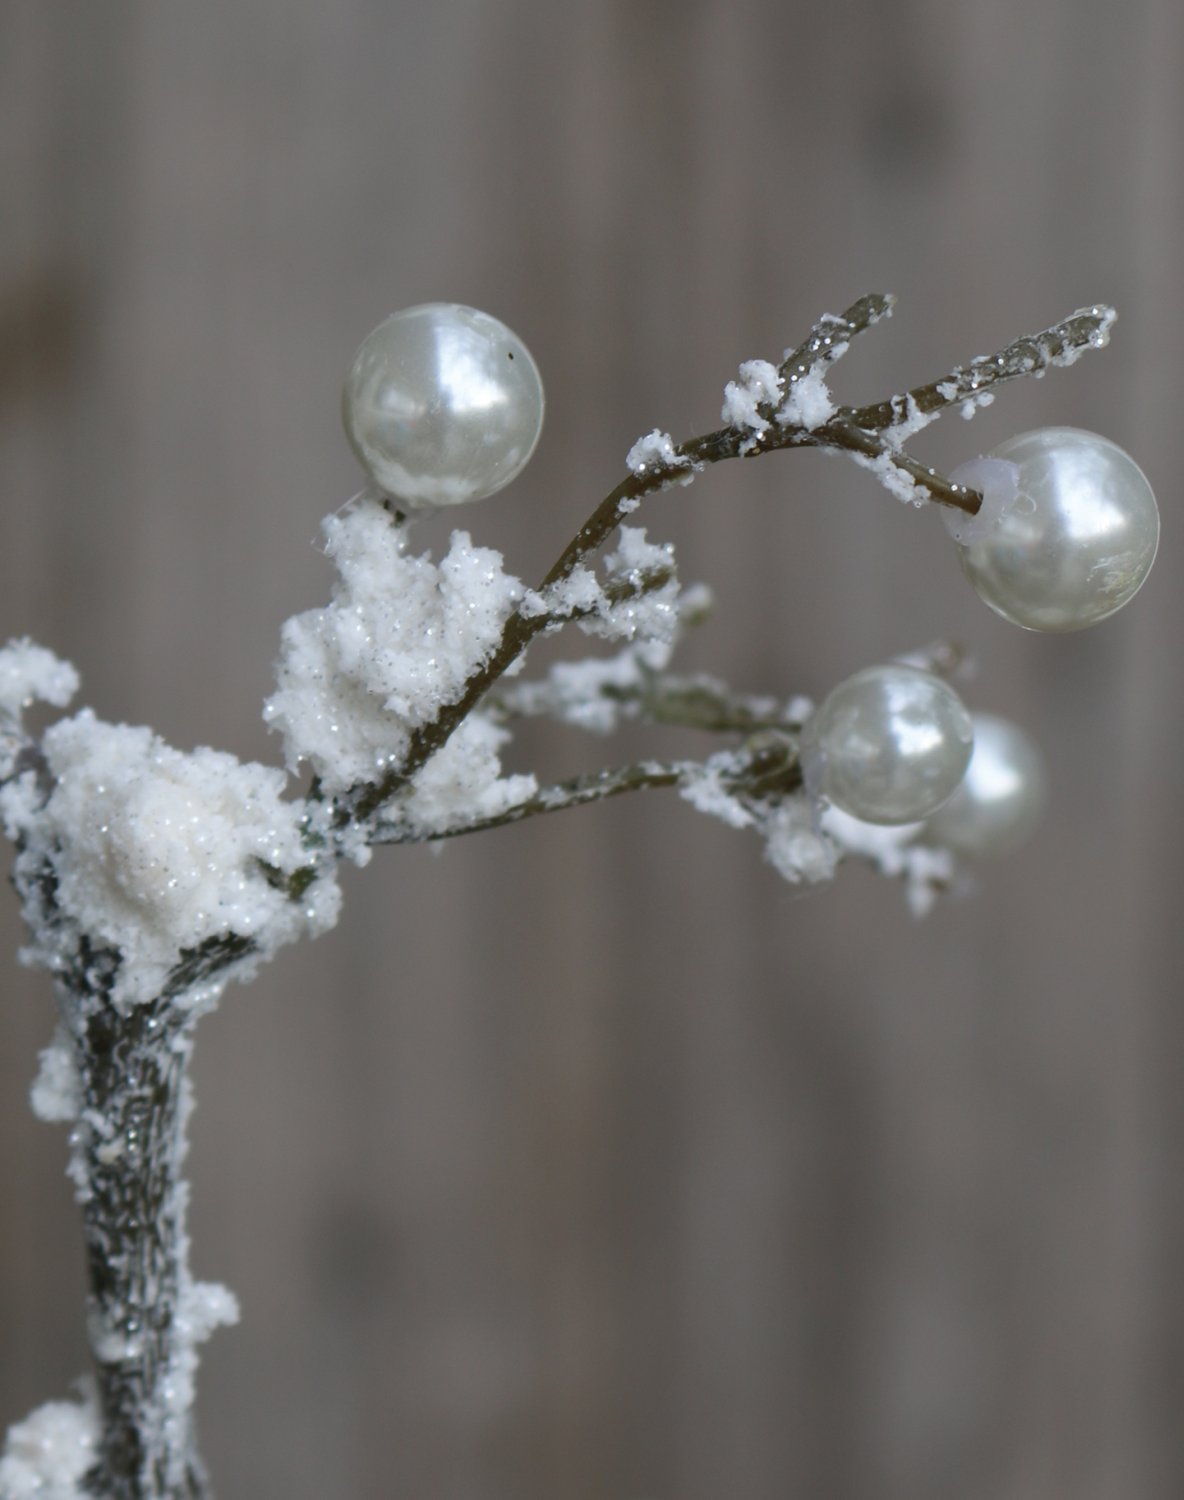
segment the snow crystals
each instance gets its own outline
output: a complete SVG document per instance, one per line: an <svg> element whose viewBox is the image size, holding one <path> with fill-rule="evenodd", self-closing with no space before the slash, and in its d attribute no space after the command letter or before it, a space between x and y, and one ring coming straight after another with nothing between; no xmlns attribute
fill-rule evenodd
<svg viewBox="0 0 1184 1500"><path fill-rule="evenodd" d="M290 618L283 630L276 691L265 706L264 719L283 734L288 767L309 765L328 794L376 779L399 760L412 731L460 695L468 678L498 645L506 619L525 593L520 581L503 573L500 553L473 545L467 532L453 532L450 550L438 567L428 555L409 555L404 530L378 502L369 499L325 521L326 551L339 570L339 580L330 605Z"/></svg>
<svg viewBox="0 0 1184 1500"><path fill-rule="evenodd" d="M445 743L415 775L408 790L400 796L390 816L391 820L409 827L423 836L473 821L497 816L534 795L538 788L533 774L502 777L498 749L511 736L480 710L469 715Z"/></svg>
<svg viewBox="0 0 1184 1500"><path fill-rule="evenodd" d="M82 1101L82 1089L70 1037L60 1025L53 1042L40 1053L38 1073L30 1090L30 1102L35 1116L48 1123L72 1121L78 1115Z"/></svg>
<svg viewBox="0 0 1184 1500"><path fill-rule="evenodd" d="M645 529L620 525L616 550L604 557L605 580L603 584L591 569L581 564L542 591L527 591L519 610L527 618L548 615L555 626L573 620L585 633L607 639L642 640L672 642L677 636L683 612L672 545L647 542Z"/></svg>
<svg viewBox="0 0 1184 1500"><path fill-rule="evenodd" d="M652 432L639 438L633 445L626 456L626 466L633 475L641 477L655 470L672 470L679 483L688 484L693 479L696 466L691 459L678 453L671 435L656 428Z"/></svg>
<svg viewBox="0 0 1184 1500"><path fill-rule="evenodd" d="M803 794L787 797L770 809L763 822L766 858L783 878L792 883L814 884L833 878L840 853L834 843L823 834L819 826L816 811L810 799Z"/></svg>
<svg viewBox="0 0 1184 1500"><path fill-rule="evenodd" d="M806 431L812 431L828 422L837 412L823 373L823 366L815 365L802 374L791 377L786 398L778 414L778 422L783 425L799 427Z"/></svg>
<svg viewBox="0 0 1184 1500"><path fill-rule="evenodd" d="M118 950L122 958L111 995L118 1007L146 1001L158 994L182 953L228 932L252 941L257 959L298 936L323 930L334 922L339 898L333 876L313 881L300 900L293 902L274 877L309 867L310 857L302 841L301 806L283 801L284 773L206 748L186 754L171 748L146 728L106 724L87 709L48 728L41 743L49 792L31 769L0 787L0 811L9 837L20 843L15 872L18 885L34 890L41 870L53 871L56 920L41 924L27 901L35 938L25 957L60 973L83 937ZM38 1086L39 1109L54 1114L67 1107L68 1076L51 1049Z"/></svg>
<svg viewBox="0 0 1184 1500"><path fill-rule="evenodd" d="M99 1417L93 1394L81 1402L49 1402L10 1428L0 1462L0 1500L86 1500L80 1483L97 1456Z"/></svg>
<svg viewBox="0 0 1184 1500"><path fill-rule="evenodd" d="M727 382L720 416L728 425L747 429L754 434L763 434L770 424L759 408L774 406L779 402L782 392L781 379L777 368L768 361L758 359L743 362L739 368L739 380Z"/></svg>
<svg viewBox="0 0 1184 1500"><path fill-rule="evenodd" d="M739 380L727 383L721 417L731 426L748 430L751 435L745 442L742 451L752 451L757 445L756 440L769 430L768 412L773 411L778 425L810 432L823 425L836 415L836 408L825 379L823 360L795 371L785 383L777 366L760 359L743 362L739 368ZM831 358L837 351L829 351Z"/></svg>
<svg viewBox="0 0 1184 1500"><path fill-rule="evenodd" d="M39 701L61 708L67 705L78 687L78 675L72 665L59 659L51 652L25 638L10 642L0 653L0 716L19 722L21 711Z"/></svg>

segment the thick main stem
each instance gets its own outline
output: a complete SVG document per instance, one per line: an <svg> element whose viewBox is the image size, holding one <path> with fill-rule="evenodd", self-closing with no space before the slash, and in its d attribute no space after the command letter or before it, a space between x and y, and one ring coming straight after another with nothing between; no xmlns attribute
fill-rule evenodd
<svg viewBox="0 0 1184 1500"><path fill-rule="evenodd" d="M89 1333L97 1374L101 1426L100 1457L85 1483L102 1500L206 1500L207 1486L195 1445L192 1423L193 1332L186 1300L191 1293L186 1225L187 1186L180 1176L189 1103L186 1071L192 1048L192 1020L162 1000L124 1012L90 1001L72 1017L83 1100L76 1139L76 1172L81 1182L89 1283Z"/></svg>

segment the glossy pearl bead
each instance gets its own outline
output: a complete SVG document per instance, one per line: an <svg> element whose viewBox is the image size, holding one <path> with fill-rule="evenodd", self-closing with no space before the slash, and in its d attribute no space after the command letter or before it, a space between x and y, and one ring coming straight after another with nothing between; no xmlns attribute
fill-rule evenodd
<svg viewBox="0 0 1184 1500"><path fill-rule="evenodd" d="M929 815L951 796L964 774L971 755L973 733L970 716L954 690L934 675L908 666L886 665L865 669L838 685L808 720L801 735L800 754L806 789L863 822L885 825L911 823Z"/></svg>
<svg viewBox="0 0 1184 1500"><path fill-rule="evenodd" d="M488 314L457 304L433 303L413 307L389 316L370 333L359 348L344 386L342 407L345 432L357 457L384 493L409 507L457 504L489 496L510 482L531 458L541 431L544 408L543 388L537 367L527 348L509 328Z"/></svg>
<svg viewBox="0 0 1184 1500"><path fill-rule="evenodd" d="M1046 800L1046 776L1042 755L1027 733L1010 721L986 714L973 714L974 749L964 778L949 800L926 822L923 841L939 844L969 858L993 857L1011 852L1027 839L1042 816Z"/></svg>
<svg viewBox="0 0 1184 1500"><path fill-rule="evenodd" d="M1143 584L1155 558L1159 536L1159 514L1149 483L1129 454L1102 436L1070 428L1048 428L1012 437L986 457L965 464L951 474L952 481L981 490L984 498L979 514L971 519L951 510L942 512L958 544L962 568L985 602L1001 616L1027 629L1056 632L1075 631L1103 620L1127 603Z"/></svg>

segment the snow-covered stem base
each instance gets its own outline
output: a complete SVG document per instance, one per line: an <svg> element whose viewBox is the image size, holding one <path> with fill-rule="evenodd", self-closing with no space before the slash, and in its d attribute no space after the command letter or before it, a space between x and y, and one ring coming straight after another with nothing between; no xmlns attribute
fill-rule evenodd
<svg viewBox="0 0 1184 1500"><path fill-rule="evenodd" d="M101 1426L98 1461L84 1482L92 1493L115 1500L200 1500L208 1494L192 1431L194 1291L187 1266L186 1189L180 1175L189 1102L186 1072L192 1048L193 1022L167 1001L138 1006L124 1014L95 1001L71 996L65 1000L65 1024L75 1043L82 1107L75 1133L75 1170L82 1201L89 1285L89 1334L96 1369Z"/></svg>

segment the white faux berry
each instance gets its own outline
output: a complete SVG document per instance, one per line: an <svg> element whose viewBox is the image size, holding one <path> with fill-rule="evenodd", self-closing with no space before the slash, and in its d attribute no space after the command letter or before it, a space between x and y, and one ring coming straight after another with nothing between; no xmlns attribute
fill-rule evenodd
<svg viewBox="0 0 1184 1500"><path fill-rule="evenodd" d="M1145 476L1126 452L1103 436L1071 428L1047 428L1012 437L987 457L970 461L953 472L951 480L981 491L984 503L973 519L952 510L942 512L958 546L963 570L987 604L1006 619L1028 629L1055 632L1073 631L1101 621L1126 604L1143 584L1155 558L1159 535L1159 516L1153 492Z"/></svg>
<svg viewBox="0 0 1184 1500"><path fill-rule="evenodd" d="M1007 720L977 712L973 716L974 748L965 776L949 800L928 820L923 841L938 844L970 858L993 857L1011 852L1026 840L1042 816L1046 799L1046 776L1040 751L1024 730Z"/></svg>
<svg viewBox="0 0 1184 1500"><path fill-rule="evenodd" d="M538 368L524 344L508 327L488 314L458 304L422 304L391 315L371 332L358 350L343 390L343 421L351 446L382 492L409 508L457 504L490 496L514 479L532 456L543 425L544 397Z"/></svg>
<svg viewBox="0 0 1184 1500"><path fill-rule="evenodd" d="M807 790L866 823L889 825L910 823L926 817L950 797L962 779L971 755L973 733L970 717L954 689L930 673L900 664L870 667L845 680L832 691L804 726L799 749Z"/></svg>

